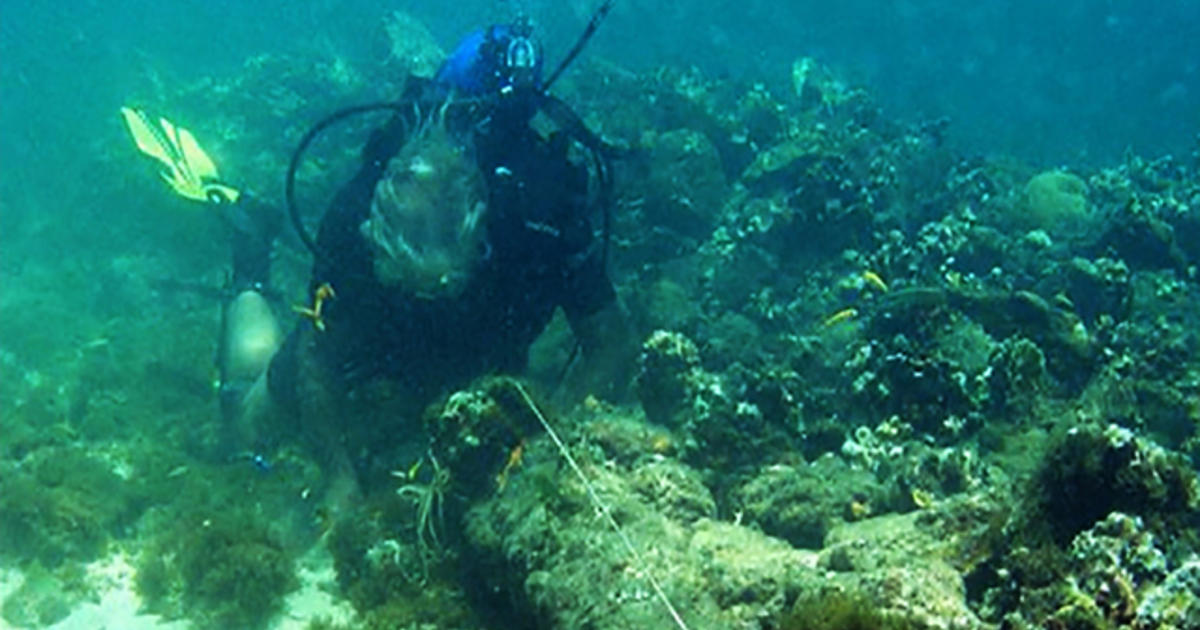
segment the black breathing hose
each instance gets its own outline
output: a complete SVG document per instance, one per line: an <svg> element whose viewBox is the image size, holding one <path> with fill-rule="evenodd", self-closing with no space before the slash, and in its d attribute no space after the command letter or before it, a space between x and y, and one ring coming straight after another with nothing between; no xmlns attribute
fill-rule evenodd
<svg viewBox="0 0 1200 630"><path fill-rule="evenodd" d="M322 251L304 224L295 197L295 187L296 173L305 152L314 139L330 126L347 118L369 112L387 110L402 111L406 108L403 103L381 102L349 107L336 111L317 123L306 133L293 153L287 172L285 188L286 202L290 218L297 235L314 257L325 262L330 262L330 256Z"/></svg>

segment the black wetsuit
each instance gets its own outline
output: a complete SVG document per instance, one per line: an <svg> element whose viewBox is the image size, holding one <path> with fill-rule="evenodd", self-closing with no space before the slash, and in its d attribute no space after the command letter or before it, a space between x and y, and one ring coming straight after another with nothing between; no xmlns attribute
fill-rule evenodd
<svg viewBox="0 0 1200 630"><path fill-rule="evenodd" d="M317 359L348 387L379 376L393 379L423 398L491 371L517 371L525 365L528 349L560 305L573 323L612 303L616 295L605 273L601 249L589 219L595 211L589 189L590 169L586 161L568 158L571 139L567 133L539 134L530 127L527 112L482 107L459 107L446 117L452 132L468 135L486 186L488 207L484 215L487 254L456 298L427 299L381 285L374 273L371 251L359 227L369 217L372 195L390 160L406 142L415 121L400 114L370 136L357 175L340 190L321 222L316 244L328 256L316 259L310 287L330 282L338 297L324 304L325 331L312 336ZM298 335L293 333L270 367L271 395L286 404L294 387ZM428 82L413 82L405 94L419 106L413 111L432 112L445 101L445 93Z"/></svg>

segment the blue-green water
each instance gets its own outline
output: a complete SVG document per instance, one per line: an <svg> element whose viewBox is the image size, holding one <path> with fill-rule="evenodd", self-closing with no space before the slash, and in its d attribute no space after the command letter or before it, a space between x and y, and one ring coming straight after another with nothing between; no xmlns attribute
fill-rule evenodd
<svg viewBox="0 0 1200 630"><path fill-rule="evenodd" d="M222 309L232 301L230 244L238 216L173 194L131 140L119 110L132 105L191 130L227 180L279 219L266 297L283 332L317 346L340 336L336 309L357 299L338 281L327 332L300 314L325 276L284 218L284 176L293 151L310 125L345 105L398 99L408 73L429 74L466 32L528 12L552 68L587 25L594 2L499 2L455 3L43 3L0 10L0 432L0 627L394 628L733 628L939 627L1200 628L1200 497L1194 460L1200 453L1200 144L1200 8L1189 2L834 3L617 1L580 58L552 89L611 149L614 201L606 268L626 319L602 330L596 359L574 343L582 325L570 296L530 348L521 336L544 321L514 321L501 290L487 284L424 330L368 316L356 324L404 359L376 356L387 374L340 388L314 376L300 400L244 438L223 420L219 393ZM357 116L321 135L300 165L298 199L309 230L359 164L360 147L385 116ZM461 175L432 196L408 187L392 196L431 208L476 193L474 175ZM537 218L526 243L485 243L498 261L558 230ZM420 177L440 145L434 133L402 155ZM529 363L482 360L515 338ZM595 210L589 220L597 257L604 218ZM531 266L521 272L553 283L558 273ZM447 332L436 324L492 322ZM596 200L598 175L580 197ZM567 155L586 164L584 142ZM539 133L562 121L536 119Z"/></svg>

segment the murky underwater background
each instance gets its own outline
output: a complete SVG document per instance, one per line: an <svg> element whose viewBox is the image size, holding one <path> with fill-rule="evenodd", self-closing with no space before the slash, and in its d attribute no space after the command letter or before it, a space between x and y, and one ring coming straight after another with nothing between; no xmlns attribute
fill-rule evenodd
<svg viewBox="0 0 1200 630"><path fill-rule="evenodd" d="M1194 461L1200 454L1200 299L1195 261L1200 257L1200 7L1190 2L722 2L620 0L582 57L554 90L607 140L622 148L611 272L644 343L628 400L551 402L554 382L570 352L569 330L557 320L534 348L527 383L636 550L611 531L553 442L531 429L517 466L483 470L463 459L394 463L413 475L335 515L319 504L325 477L301 445L284 443L263 454L227 450L220 439L214 358L229 261L226 227L206 208L174 197L130 142L117 110L135 104L191 129L231 181L275 203L291 151L310 124L341 106L396 97L406 72L428 73L466 31L529 10L554 63L586 24L594 3L122 2L6 5L0 15L0 455L0 627L386 628L842 628L1200 628L1200 508ZM398 429L454 441L497 425L534 426L513 381L493 378L439 402L426 419L397 420ZM315 213L351 170L362 138L379 119L362 119L323 138L303 176L302 202ZM309 257L289 233L275 252L276 311L290 328L290 304L304 302ZM680 615L676 623L647 577L653 576Z"/></svg>

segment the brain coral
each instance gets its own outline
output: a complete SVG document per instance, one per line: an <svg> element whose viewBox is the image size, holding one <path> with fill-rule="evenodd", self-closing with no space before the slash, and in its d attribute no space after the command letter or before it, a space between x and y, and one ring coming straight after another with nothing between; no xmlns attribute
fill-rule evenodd
<svg viewBox="0 0 1200 630"><path fill-rule="evenodd" d="M1087 186L1081 178L1063 171L1054 170L1041 172L1029 180L1025 187L1026 214L1024 218L1029 227L1059 231L1085 219L1087 214Z"/></svg>

